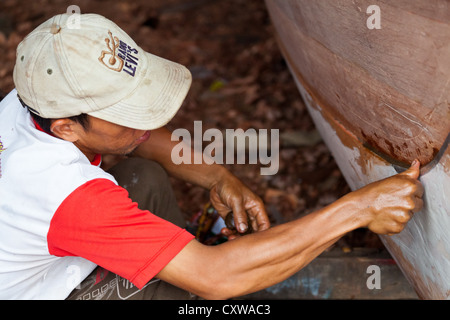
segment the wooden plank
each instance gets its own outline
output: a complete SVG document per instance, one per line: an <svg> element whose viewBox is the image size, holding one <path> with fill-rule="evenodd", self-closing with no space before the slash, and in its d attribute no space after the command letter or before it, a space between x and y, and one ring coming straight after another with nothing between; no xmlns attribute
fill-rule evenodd
<svg viewBox="0 0 450 320"><path fill-rule="evenodd" d="M365 299L418 299L417 294L405 278L393 259L385 252L380 252L364 249L358 249L349 253L344 253L339 248L321 255L304 268L289 278L278 284L252 294L240 298L243 299L312 299L316 300Z"/></svg>

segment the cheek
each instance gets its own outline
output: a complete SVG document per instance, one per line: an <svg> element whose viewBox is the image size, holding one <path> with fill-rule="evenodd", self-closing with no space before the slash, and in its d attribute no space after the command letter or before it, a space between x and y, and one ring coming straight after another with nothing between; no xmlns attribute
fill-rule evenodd
<svg viewBox="0 0 450 320"><path fill-rule="evenodd" d="M89 143L92 148L102 150L110 150L119 149L129 142L131 139L129 133L125 132L97 132L90 136Z"/></svg>
<svg viewBox="0 0 450 320"><path fill-rule="evenodd" d="M104 137L105 140L113 140L118 142L122 141L132 140L135 134L136 130L128 128L123 127L113 126L113 127L103 131L102 133Z"/></svg>
<svg viewBox="0 0 450 320"><path fill-rule="evenodd" d="M113 136L109 137L109 144L115 146L119 147L122 146L126 146L132 144L135 140L136 139L133 134L133 133L126 131L123 132Z"/></svg>
<svg viewBox="0 0 450 320"><path fill-rule="evenodd" d="M117 148L133 146L136 142L136 141L140 136L139 131L135 130L128 129L120 132L110 137L110 145L116 146Z"/></svg>
<svg viewBox="0 0 450 320"><path fill-rule="evenodd" d="M132 129L97 120L93 124L89 133L86 137L89 141L86 141L92 150L101 153L122 153L127 152L134 147L135 142L140 136L140 130Z"/></svg>

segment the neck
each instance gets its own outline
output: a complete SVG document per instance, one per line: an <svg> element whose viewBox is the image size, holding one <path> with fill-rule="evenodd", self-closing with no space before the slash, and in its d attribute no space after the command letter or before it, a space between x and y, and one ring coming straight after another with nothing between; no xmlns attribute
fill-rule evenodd
<svg viewBox="0 0 450 320"><path fill-rule="evenodd" d="M84 148L78 145L77 142L74 142L74 144L88 159L93 165L99 165L100 162L102 157L101 154L95 153L95 152L91 150L87 150Z"/></svg>
<svg viewBox="0 0 450 320"><path fill-rule="evenodd" d="M92 165L96 165L96 166L100 165L102 159L101 155L93 152L83 150L77 146L80 150L88 159L91 163ZM56 136L51 133L47 132L41 128L39 124L33 119L32 119L35 126L37 130L44 132L53 136Z"/></svg>

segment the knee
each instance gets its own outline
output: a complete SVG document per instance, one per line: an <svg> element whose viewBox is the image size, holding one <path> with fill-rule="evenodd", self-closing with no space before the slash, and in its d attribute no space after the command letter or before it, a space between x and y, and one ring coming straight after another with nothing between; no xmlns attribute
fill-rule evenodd
<svg viewBox="0 0 450 320"><path fill-rule="evenodd" d="M138 204L139 209L147 210L181 227L185 227L185 222L179 209L168 175L161 165L153 161L139 158L129 158L112 168L110 172L116 179L120 186L127 190L131 199Z"/></svg>
<svg viewBox="0 0 450 320"><path fill-rule="evenodd" d="M119 185L127 189L137 186L141 188L145 185L148 188L152 189L168 182L169 178L166 172L161 165L153 161L140 158L129 158L124 160L109 170L109 171L116 179Z"/></svg>
<svg viewBox="0 0 450 320"><path fill-rule="evenodd" d="M168 176L166 172L163 167L159 164L157 162L140 158L131 158L130 161L130 166L132 169L132 175L140 179L144 179L145 183L150 183L153 181L156 183L160 183L164 181L168 180Z"/></svg>

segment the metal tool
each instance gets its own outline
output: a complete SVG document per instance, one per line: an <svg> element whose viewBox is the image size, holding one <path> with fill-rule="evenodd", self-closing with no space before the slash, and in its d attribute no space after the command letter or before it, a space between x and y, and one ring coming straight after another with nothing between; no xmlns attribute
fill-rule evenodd
<svg viewBox="0 0 450 320"><path fill-rule="evenodd" d="M443 144L432 160L427 163L420 168L420 175L424 175L431 171L440 161L442 157L446 151L450 143L450 132L449 132ZM405 172L409 167L409 165L398 161L383 153L377 150L368 144L364 143L363 145L368 149L376 154L391 164L397 173Z"/></svg>

